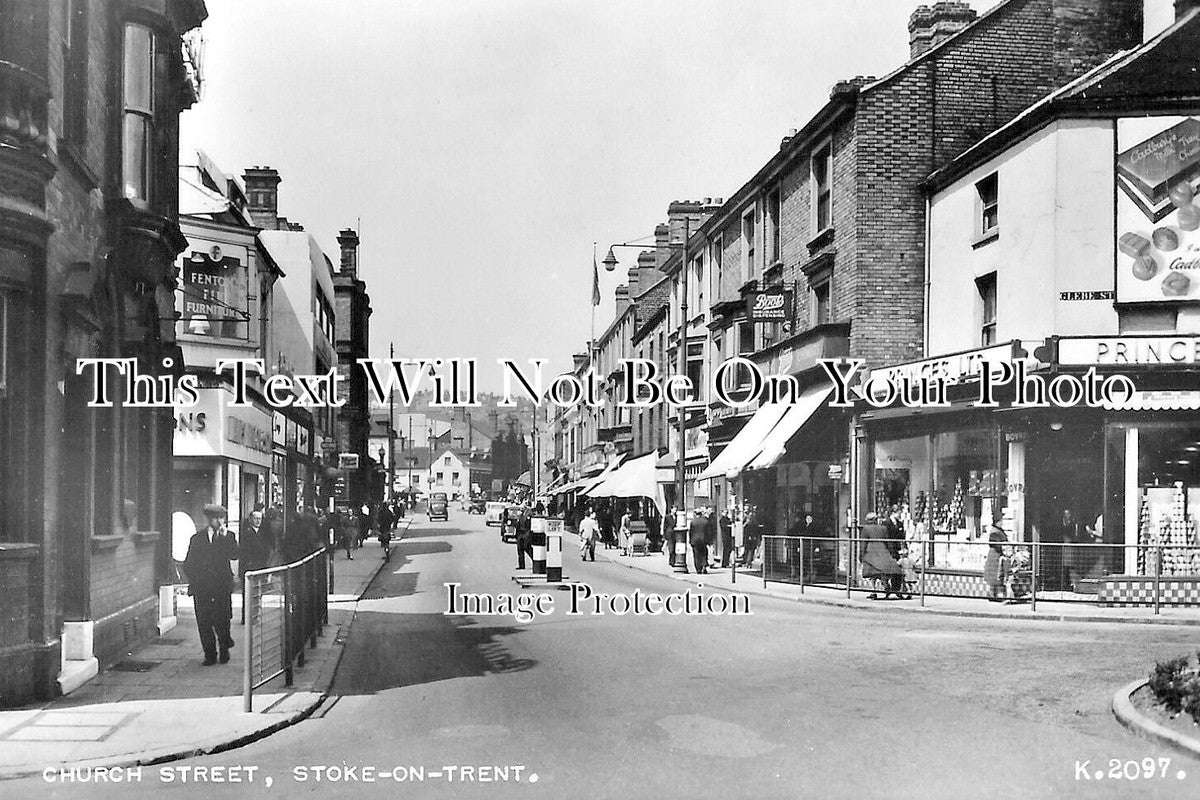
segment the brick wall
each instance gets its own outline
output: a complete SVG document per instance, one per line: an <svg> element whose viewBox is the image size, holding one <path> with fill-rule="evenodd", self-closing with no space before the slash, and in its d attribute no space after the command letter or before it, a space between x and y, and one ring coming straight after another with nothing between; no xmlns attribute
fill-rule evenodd
<svg viewBox="0 0 1200 800"><path fill-rule="evenodd" d="M1141 42L1141 0L1013 0L925 57L862 92L854 124L858 140L855 279L851 352L875 366L920 358L923 349L925 204L919 181L1055 88L1069 82L1120 50Z"/></svg>

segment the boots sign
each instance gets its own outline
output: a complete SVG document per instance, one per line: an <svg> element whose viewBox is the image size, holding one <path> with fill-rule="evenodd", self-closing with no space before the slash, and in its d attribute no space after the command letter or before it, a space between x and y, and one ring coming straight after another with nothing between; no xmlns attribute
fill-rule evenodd
<svg viewBox="0 0 1200 800"><path fill-rule="evenodd" d="M793 290L778 289L758 292L753 292L747 295L746 304L747 322L756 323L790 322L793 318L794 294Z"/></svg>

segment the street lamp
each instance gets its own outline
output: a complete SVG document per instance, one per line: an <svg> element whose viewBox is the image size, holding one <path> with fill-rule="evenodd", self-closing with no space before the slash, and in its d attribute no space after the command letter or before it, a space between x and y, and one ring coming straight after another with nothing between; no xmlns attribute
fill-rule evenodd
<svg viewBox="0 0 1200 800"><path fill-rule="evenodd" d="M684 233L682 242L655 243L654 248L662 247L681 252L680 267L681 274L680 287L679 354L679 375L687 375L688 286L687 248L690 237L690 217L684 216ZM677 409L678 437L676 465L676 510L685 506L686 484L685 460L686 450L686 407L681 407ZM686 573L686 547L680 548L673 535L673 565L676 571ZM645 249L650 245L642 244L621 243L612 245L602 263L609 272L616 268L617 262L613 251L615 247L637 247ZM698 393L700 387L693 387Z"/></svg>

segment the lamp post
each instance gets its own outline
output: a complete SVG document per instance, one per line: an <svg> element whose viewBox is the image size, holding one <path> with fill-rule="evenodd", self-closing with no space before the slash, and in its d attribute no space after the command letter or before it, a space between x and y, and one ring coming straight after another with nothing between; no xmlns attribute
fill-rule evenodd
<svg viewBox="0 0 1200 800"><path fill-rule="evenodd" d="M690 217L684 216L684 233L682 243L671 242L654 247L664 246L681 253L680 264L680 307L678 357L680 375L687 375L688 293L689 271L687 261L687 248L690 235ZM676 510L684 508L686 492L686 406L680 406L677 410L678 434L676 465ZM676 571L686 573L686 531L682 534L683 548L679 546L681 542L672 537L674 561L673 565ZM607 271L613 271L618 263L613 252L613 246L646 248L647 245L626 244L611 245L603 263ZM698 392L700 387L693 387Z"/></svg>
<svg viewBox="0 0 1200 800"><path fill-rule="evenodd" d="M395 433L394 387L389 393L388 443L388 489L387 496L390 503L394 503L395 497ZM394 344L389 342L389 361L394 360Z"/></svg>

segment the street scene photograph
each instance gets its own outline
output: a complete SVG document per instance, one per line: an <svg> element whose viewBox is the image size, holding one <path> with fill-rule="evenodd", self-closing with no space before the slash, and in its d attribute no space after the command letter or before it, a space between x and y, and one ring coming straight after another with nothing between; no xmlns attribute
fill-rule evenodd
<svg viewBox="0 0 1200 800"><path fill-rule="evenodd" d="M0 0L0 798L32 798L915 798L1200 798L1200 0Z"/></svg>

